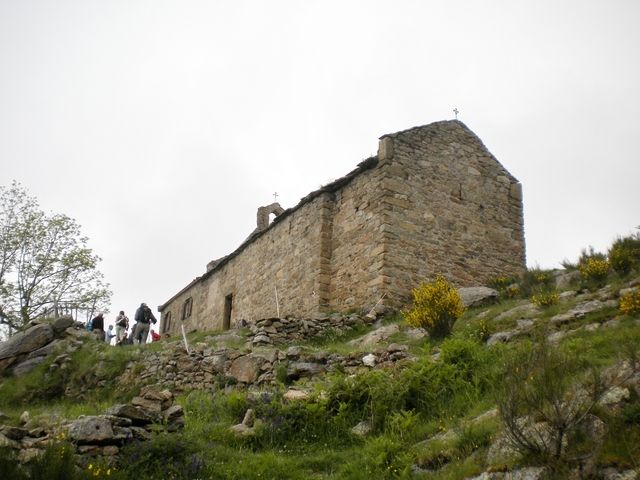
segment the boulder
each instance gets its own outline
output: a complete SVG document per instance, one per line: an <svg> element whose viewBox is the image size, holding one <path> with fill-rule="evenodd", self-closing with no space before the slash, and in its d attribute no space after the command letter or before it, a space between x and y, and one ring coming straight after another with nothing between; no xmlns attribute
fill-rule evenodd
<svg viewBox="0 0 640 480"><path fill-rule="evenodd" d="M324 372L324 368L321 364L309 362L290 362L287 369L287 379L292 380L298 379L302 377L312 377L319 374Z"/></svg>
<svg viewBox="0 0 640 480"><path fill-rule="evenodd" d="M374 368L376 364L376 356L373 354L368 354L362 358L362 363L366 366Z"/></svg>
<svg viewBox="0 0 640 480"><path fill-rule="evenodd" d="M495 317L495 321L499 321L513 317L516 318L523 318L528 319L533 318L541 314L543 312L531 302L526 301L526 302L522 304L512 308L502 313Z"/></svg>
<svg viewBox="0 0 640 480"><path fill-rule="evenodd" d="M261 372L261 367L265 360L259 356L246 355L237 358L233 361L227 373L227 376L234 378L237 382L250 384L256 381Z"/></svg>
<svg viewBox="0 0 640 480"><path fill-rule="evenodd" d="M25 411L20 415L19 420L20 425L26 425L31 420L30 415L28 411Z"/></svg>
<svg viewBox="0 0 640 480"><path fill-rule="evenodd" d="M132 438L136 440L145 441L149 440L152 438L152 434L143 428L142 427L132 426L130 429L132 433Z"/></svg>
<svg viewBox="0 0 640 480"><path fill-rule="evenodd" d="M137 396L131 400L131 404L151 414L158 414L162 412L162 402L158 400L154 400L141 397Z"/></svg>
<svg viewBox="0 0 640 480"><path fill-rule="evenodd" d="M255 420L255 414L252 409L248 409L241 423L233 426L228 429L238 436L244 437L253 435L254 431L253 427Z"/></svg>
<svg viewBox="0 0 640 480"><path fill-rule="evenodd" d="M0 433L0 447L8 447L16 450L20 448L20 443L5 436L4 434Z"/></svg>
<svg viewBox="0 0 640 480"><path fill-rule="evenodd" d="M597 300L590 300L579 304L570 310L564 313L556 315L550 318L549 323L556 325L561 325L584 317L588 314L601 309L616 306L618 301L612 300L604 301L604 302Z"/></svg>
<svg viewBox="0 0 640 480"><path fill-rule="evenodd" d="M290 389L282 396L283 400L291 402L292 401L305 401L309 399L309 394L307 391L294 389Z"/></svg>
<svg viewBox="0 0 640 480"><path fill-rule="evenodd" d="M480 286L475 287L467 287L459 288L458 292L465 307L475 307L489 304L497 302L499 295L498 291L495 290L488 287Z"/></svg>
<svg viewBox="0 0 640 480"><path fill-rule="evenodd" d="M579 270L573 270L571 271L559 271L555 278L556 288L562 290L568 288L571 284L576 282L580 280L581 275Z"/></svg>
<svg viewBox="0 0 640 480"><path fill-rule="evenodd" d="M45 360L45 357L37 357L28 359L20 363L12 365L11 373L15 376L20 376L25 374L31 371Z"/></svg>
<svg viewBox="0 0 640 480"><path fill-rule="evenodd" d="M638 480L638 474L635 470L631 470L619 471L614 468L609 467L602 470L601 475L602 480Z"/></svg>
<svg viewBox="0 0 640 480"><path fill-rule="evenodd" d="M57 339L51 342L43 347L33 351L27 356L27 359L38 357L44 357L50 355L53 351L62 341Z"/></svg>
<svg viewBox="0 0 640 480"><path fill-rule="evenodd" d="M209 370L216 373L224 373L225 367L227 360L227 356L223 353L218 353L205 357L201 362L206 366L205 370Z"/></svg>
<svg viewBox="0 0 640 480"><path fill-rule="evenodd" d="M630 399L630 393L629 389L621 386L617 386L612 388L602 397L598 403L601 405L606 406L619 404Z"/></svg>
<svg viewBox="0 0 640 480"><path fill-rule="evenodd" d="M147 412L142 409L132 405L124 404L118 404L113 406L106 411L106 414L129 419L133 422L134 425L145 425L153 422L153 417Z"/></svg>
<svg viewBox="0 0 640 480"><path fill-rule="evenodd" d="M69 429L69 436L76 444L99 444L108 443L114 439L114 432L111 423L105 418L97 416L82 416L70 424Z"/></svg>
<svg viewBox="0 0 640 480"><path fill-rule="evenodd" d="M487 345L490 346L500 343L505 343L510 341L516 334L514 331L504 331L502 332L498 332L490 336L487 341Z"/></svg>
<svg viewBox="0 0 640 480"><path fill-rule="evenodd" d="M175 420L184 416L184 411L182 406L175 404L177 405L173 405L163 412L163 417L167 423L173 423Z"/></svg>
<svg viewBox="0 0 640 480"><path fill-rule="evenodd" d="M74 325L76 323L71 316L63 316L58 318L53 321L52 326L54 331L57 335L63 332L68 328Z"/></svg>
<svg viewBox="0 0 640 480"><path fill-rule="evenodd" d="M351 432L355 435L362 437L366 436L370 434L372 430L372 427L370 423L366 421L362 421L359 423L351 429Z"/></svg>
<svg viewBox="0 0 640 480"><path fill-rule="evenodd" d="M52 326L48 324L40 324L32 327L22 332L16 334L4 342L0 343L0 360L5 358L14 357L21 354L29 353L42 347L51 342L54 337L54 332Z"/></svg>
<svg viewBox="0 0 640 480"><path fill-rule="evenodd" d="M364 348L374 346L385 340L395 333L399 332L399 326L396 324L383 326L363 336L350 341L347 343L351 346Z"/></svg>
<svg viewBox="0 0 640 480"><path fill-rule="evenodd" d="M0 428L0 432L6 437L12 440L21 441L25 436L29 435L29 430L24 428L14 427L5 425Z"/></svg>
<svg viewBox="0 0 640 480"><path fill-rule="evenodd" d="M253 339L252 342L254 345L265 344L271 344L273 343L270 337L263 333L259 333L261 334L257 334Z"/></svg>
<svg viewBox="0 0 640 480"><path fill-rule="evenodd" d="M157 401L163 403L169 402L170 403L173 399L173 394L168 390L162 388L156 385L148 385L141 388L139 396L145 399L150 400Z"/></svg>

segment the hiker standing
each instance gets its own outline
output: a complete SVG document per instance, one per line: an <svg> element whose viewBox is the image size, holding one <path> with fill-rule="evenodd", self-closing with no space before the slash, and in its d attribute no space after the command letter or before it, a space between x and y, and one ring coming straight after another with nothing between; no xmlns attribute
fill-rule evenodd
<svg viewBox="0 0 640 480"><path fill-rule="evenodd" d="M143 302L136 311L134 319L135 319L136 323L134 327L134 336L133 334L134 342L141 344L145 344L149 334L150 322L156 323L157 321L150 308Z"/></svg>
<svg viewBox="0 0 640 480"><path fill-rule="evenodd" d="M92 331L98 340L103 341L105 340L104 323L104 319L103 314L101 311L98 315L91 320Z"/></svg>
<svg viewBox="0 0 640 480"><path fill-rule="evenodd" d="M113 338L116 336L113 331L113 325L109 325L107 330L105 334L105 342L110 345L111 343L112 338Z"/></svg>
<svg viewBox="0 0 640 480"><path fill-rule="evenodd" d="M125 315L124 311L120 311L118 316L117 316L115 321L116 327L116 345L119 345L127 343L126 341L127 337L127 332L129 325L129 318Z"/></svg>

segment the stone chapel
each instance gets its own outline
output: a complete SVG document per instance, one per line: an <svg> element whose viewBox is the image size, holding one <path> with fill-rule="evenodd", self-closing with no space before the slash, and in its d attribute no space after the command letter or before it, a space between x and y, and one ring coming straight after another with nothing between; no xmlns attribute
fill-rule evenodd
<svg viewBox="0 0 640 480"><path fill-rule="evenodd" d="M199 276L159 307L162 333L177 332L183 324L187 331L227 329L241 319L250 323L263 318L293 316L307 319L322 313L372 308L382 297L382 305L398 307L410 300L411 288L440 274L457 286L483 285L493 277L518 275L525 270L525 249L521 184L500 163L469 128L458 120L436 122L380 137L377 155L365 160L345 176L307 195L294 207L284 210L276 203L258 209L257 228L235 251L207 265L206 272ZM270 213L277 215L269 224Z"/></svg>

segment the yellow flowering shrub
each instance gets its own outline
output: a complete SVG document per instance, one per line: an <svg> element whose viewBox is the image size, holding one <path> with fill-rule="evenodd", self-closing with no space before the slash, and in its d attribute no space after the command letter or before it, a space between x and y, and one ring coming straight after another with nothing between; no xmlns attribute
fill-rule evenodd
<svg viewBox="0 0 640 480"><path fill-rule="evenodd" d="M505 289L504 293L506 298L510 299L517 298L520 293L520 289L519 285L515 284L512 284L505 288Z"/></svg>
<svg viewBox="0 0 640 480"><path fill-rule="evenodd" d="M510 298L516 298L520 293L520 289L517 283L517 279L511 277L499 276L489 280L488 286L498 291L501 297Z"/></svg>
<svg viewBox="0 0 640 480"><path fill-rule="evenodd" d="M539 307L547 307L558 303L559 299L559 294L555 291L548 292L541 292L534 294L531 298L531 302L535 305Z"/></svg>
<svg viewBox="0 0 640 480"><path fill-rule="evenodd" d="M608 274L610 266L609 262L606 259L597 257L587 257L579 266L580 273L585 280L596 281L596 282L605 280Z"/></svg>
<svg viewBox="0 0 640 480"><path fill-rule="evenodd" d="M620 299L619 304L619 309L622 314L630 315L635 313L640 312L640 290L635 290L637 291L627 293L623 295Z"/></svg>
<svg viewBox="0 0 640 480"><path fill-rule="evenodd" d="M434 281L427 283L422 283L416 288L412 290L413 300L413 305L411 309L402 313L408 324L412 326L425 328L431 336L441 338L449 334L456 320L463 314L465 309L458 291L440 275Z"/></svg>

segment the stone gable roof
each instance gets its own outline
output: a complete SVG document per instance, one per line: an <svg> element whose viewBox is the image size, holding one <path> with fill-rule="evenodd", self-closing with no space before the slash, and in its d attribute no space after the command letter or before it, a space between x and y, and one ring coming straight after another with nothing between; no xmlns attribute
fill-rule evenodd
<svg viewBox="0 0 640 480"><path fill-rule="evenodd" d="M382 135L379 139L390 138L397 138L408 137L415 133L422 133L432 131L435 135L439 129L449 130L450 131L455 128L462 130L469 139L478 145L478 147L486 152L489 156L501 169L506 177L512 182L520 183L500 162L489 150L480 138L460 120L444 120L431 123L426 125L413 127L404 130L389 134Z"/></svg>

